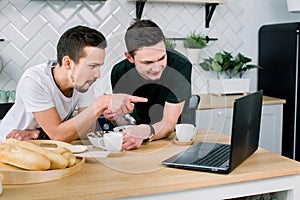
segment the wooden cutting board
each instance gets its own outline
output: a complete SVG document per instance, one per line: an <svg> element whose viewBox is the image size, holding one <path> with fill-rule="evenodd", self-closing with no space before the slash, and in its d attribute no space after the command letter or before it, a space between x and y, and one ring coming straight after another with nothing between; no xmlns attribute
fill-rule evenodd
<svg viewBox="0 0 300 200"><path fill-rule="evenodd" d="M85 158L79 157L76 158L76 163L77 164L72 167L63 169L52 170L40 171L33 171L25 170L6 164L0 162L0 172L3 176L2 184L23 184L38 183L56 180L59 179L72 175L80 171L83 167L85 163ZM59 146L62 146L62 142L55 143ZM54 141L49 142L53 144L56 142ZM43 141L38 142L39 143Z"/></svg>

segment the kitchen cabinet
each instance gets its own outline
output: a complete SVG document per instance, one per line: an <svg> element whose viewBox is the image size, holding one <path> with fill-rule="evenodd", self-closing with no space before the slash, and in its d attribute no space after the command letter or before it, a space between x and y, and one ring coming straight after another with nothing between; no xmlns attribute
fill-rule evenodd
<svg viewBox="0 0 300 200"><path fill-rule="evenodd" d="M266 149L276 153L281 154L282 142L282 126L283 106L284 100L273 103L269 103L267 98L263 98L265 99L263 103L260 133L260 137L259 146ZM214 105L210 108L206 108L200 107L196 112L196 125L198 130L208 129L228 135L231 135L232 120L233 110L232 106L233 102L227 99L225 104L221 105ZM201 96L203 101L203 94L202 96ZM223 98L222 96L217 98Z"/></svg>

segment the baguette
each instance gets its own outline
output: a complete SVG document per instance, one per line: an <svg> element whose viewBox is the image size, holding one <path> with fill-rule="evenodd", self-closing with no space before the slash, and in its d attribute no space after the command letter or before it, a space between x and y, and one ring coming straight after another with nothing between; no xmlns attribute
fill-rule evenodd
<svg viewBox="0 0 300 200"><path fill-rule="evenodd" d="M75 165L76 163L76 157L68 148L64 147L57 146L59 147L56 148L52 150L64 156L68 161L68 167L71 167Z"/></svg>
<svg viewBox="0 0 300 200"><path fill-rule="evenodd" d="M51 163L50 169L63 169L67 167L68 165L68 160L63 156L53 151L46 149L43 148L37 145L27 141L22 141L12 138L10 138L4 141L4 143L5 143L25 148L37 153L41 154L49 159Z"/></svg>
<svg viewBox="0 0 300 200"><path fill-rule="evenodd" d="M71 167L75 165L76 163L76 156L71 152L66 152L62 154L68 161L68 167Z"/></svg>
<svg viewBox="0 0 300 200"><path fill-rule="evenodd" d="M13 171L17 170L21 170L21 168L15 166L10 164L5 164L7 163L0 162L0 169L3 170L15 170Z"/></svg>
<svg viewBox="0 0 300 200"><path fill-rule="evenodd" d="M32 170L36 170L40 171L41 170L45 170L49 169L51 164L49 159L46 157L36 152L32 151L28 149L13 145L7 144L1 144L0 159L1 162L15 166L23 169Z"/></svg>

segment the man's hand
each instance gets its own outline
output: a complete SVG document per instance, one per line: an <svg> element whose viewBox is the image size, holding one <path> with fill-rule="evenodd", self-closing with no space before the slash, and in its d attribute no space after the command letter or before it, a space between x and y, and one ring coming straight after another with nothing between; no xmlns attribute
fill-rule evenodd
<svg viewBox="0 0 300 200"><path fill-rule="evenodd" d="M115 113L110 112L112 111L106 110L103 112L103 116L107 119L111 121L116 121L116 119L117 119L119 115Z"/></svg>
<svg viewBox="0 0 300 200"><path fill-rule="evenodd" d="M6 139L10 138L14 138L20 140L33 140L38 138L40 131L38 130L13 130L12 132L7 135Z"/></svg>
<svg viewBox="0 0 300 200"><path fill-rule="evenodd" d="M124 94L113 94L111 97L111 101L108 107L108 110L112 112L111 113L123 114L130 113L133 111L134 107L134 103L141 102L146 102L149 100L146 98L135 96Z"/></svg>
<svg viewBox="0 0 300 200"><path fill-rule="evenodd" d="M126 129L122 131L123 135L123 144L122 146L124 150L127 150L136 149L140 147L143 141L144 140L148 138L150 134L150 127L147 125L143 124L143 125L134 126Z"/></svg>

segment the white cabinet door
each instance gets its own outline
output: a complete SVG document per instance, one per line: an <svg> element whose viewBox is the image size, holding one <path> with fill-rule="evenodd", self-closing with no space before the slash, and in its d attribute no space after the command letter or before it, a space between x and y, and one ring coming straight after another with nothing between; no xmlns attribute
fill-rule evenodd
<svg viewBox="0 0 300 200"><path fill-rule="evenodd" d="M196 115L196 121L197 129L201 130L204 129L209 129L218 132L228 135L231 135L231 129L232 119L233 109L231 108L218 108L214 109L211 109L197 110Z"/></svg>
<svg viewBox="0 0 300 200"><path fill-rule="evenodd" d="M281 104L277 104L275 105L267 105L263 106L261 123L260 142L261 143L259 143L261 147L276 153L281 154L282 140L282 124L283 116L282 118L283 109L283 105Z"/></svg>
<svg viewBox="0 0 300 200"><path fill-rule="evenodd" d="M260 132L260 137L259 146L263 148L279 154L281 154L282 134L282 120L283 104L275 104L273 105L264 105L262 109L261 127ZM214 131L223 133L227 135L231 135L233 108L218 108L214 109L205 109L197 110L196 115L196 121L197 129L201 130L205 129L209 129Z"/></svg>

